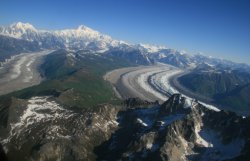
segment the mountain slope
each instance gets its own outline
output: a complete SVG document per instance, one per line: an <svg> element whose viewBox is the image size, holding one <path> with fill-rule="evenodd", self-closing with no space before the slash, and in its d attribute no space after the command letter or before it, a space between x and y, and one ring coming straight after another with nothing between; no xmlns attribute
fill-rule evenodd
<svg viewBox="0 0 250 161"><path fill-rule="evenodd" d="M216 95L215 97L217 101L219 104L223 104L227 106L232 107L235 109L242 110L243 112L241 113L247 113L249 109L250 105L250 100L249 102L250 94L250 84L245 84L247 85L244 85L234 89L231 91Z"/></svg>
<svg viewBox="0 0 250 161"><path fill-rule="evenodd" d="M103 80L103 76L106 72L116 68L136 65L138 64L132 63L125 59L120 59L116 57L110 56L101 56L91 51L84 50L76 52L72 52L61 49L63 50L58 50L46 56L42 65L41 64L40 70L44 78L47 78L41 84L27 88L17 92L11 93L6 96L10 97L14 96L20 98L29 98L33 96L48 95L52 95L56 96L58 101L69 106L73 108L90 108L98 104L117 101L117 99L114 94L111 86L107 82ZM0 96L0 100L2 99Z"/></svg>
<svg viewBox="0 0 250 161"><path fill-rule="evenodd" d="M65 107L55 102L54 98L49 96L45 97L33 97L27 100L17 99L12 99L12 104L9 108L9 116L7 128L0 128L0 132L1 144L3 144L7 156L10 161L27 160L63 160L67 161L80 160L95 160L95 155L93 152L93 148L109 138L112 132L117 128L116 115L118 109L109 105L104 106L86 111L74 111L65 109Z"/></svg>
<svg viewBox="0 0 250 161"><path fill-rule="evenodd" d="M249 101L248 97L250 92L248 86L250 82L250 74L246 72L237 70L233 70L229 68L223 68L206 64L202 64L198 66L191 72L178 78L179 82L185 87L193 92L212 98L215 102L235 110L249 110Z"/></svg>
<svg viewBox="0 0 250 161"><path fill-rule="evenodd" d="M39 50L39 46L38 43L34 42L30 42L25 40L17 39L11 37L0 35L0 63L5 61L6 59L10 59L12 55L13 56L19 54L22 52L28 52L37 51Z"/></svg>

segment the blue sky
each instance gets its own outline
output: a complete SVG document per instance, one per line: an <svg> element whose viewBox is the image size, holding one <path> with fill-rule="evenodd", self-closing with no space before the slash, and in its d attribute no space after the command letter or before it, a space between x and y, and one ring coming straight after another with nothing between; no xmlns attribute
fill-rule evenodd
<svg viewBox="0 0 250 161"><path fill-rule="evenodd" d="M56 29L75 28L81 24L88 26L103 33L108 34L114 38L127 41L133 43L146 43L164 45L168 47L187 51L191 53L203 52L205 55L209 55L220 58L224 58L239 62L244 62L250 64L250 1L246 0L173 0L103 0L70 0L66 1L60 0L1 0L0 4L0 25L7 25L18 21L32 23L36 28L45 29Z"/></svg>

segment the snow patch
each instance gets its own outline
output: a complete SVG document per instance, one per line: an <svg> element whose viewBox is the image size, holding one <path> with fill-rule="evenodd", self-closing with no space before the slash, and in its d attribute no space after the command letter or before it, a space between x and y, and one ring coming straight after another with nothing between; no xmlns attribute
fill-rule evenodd
<svg viewBox="0 0 250 161"><path fill-rule="evenodd" d="M45 96L41 97L33 97L31 98L27 101L28 103L26 108L21 115L19 119L19 121L10 123L11 128L10 131L8 138L5 139L0 142L3 144L5 144L9 142L14 136L18 136L23 132L32 127L41 122L44 122L48 120L55 120L59 118L63 118L68 119L68 118L73 116L74 114L70 111L63 108L58 104L54 101L50 100L50 96ZM58 131L58 127L54 127L51 131L51 132L56 131Z"/></svg>
<svg viewBox="0 0 250 161"><path fill-rule="evenodd" d="M196 143L205 147L213 147L213 144L208 142L201 137L199 133L201 132L201 126L203 126L199 123L196 123L195 126L195 131L196 139Z"/></svg>
<svg viewBox="0 0 250 161"><path fill-rule="evenodd" d="M136 122L140 124L145 127L149 127L147 126L149 125L144 122L139 118L137 118Z"/></svg>
<svg viewBox="0 0 250 161"><path fill-rule="evenodd" d="M230 159L236 157L241 154L241 150L243 149L245 142L244 140L240 138L236 138L229 143L225 144L222 142L221 138L216 132L207 130L201 130L200 132L200 136L204 138L204 140L205 140L213 145L213 147L208 148L201 159L202 161L219 160L225 160Z"/></svg>

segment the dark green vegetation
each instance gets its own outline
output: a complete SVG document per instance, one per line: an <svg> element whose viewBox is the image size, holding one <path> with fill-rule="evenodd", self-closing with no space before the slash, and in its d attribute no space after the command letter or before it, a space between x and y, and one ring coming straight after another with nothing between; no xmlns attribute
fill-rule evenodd
<svg viewBox="0 0 250 161"><path fill-rule="evenodd" d="M235 110L245 111L249 111L250 107L250 74L245 72L234 71L217 71L219 70L213 71L207 71L205 72L201 70L199 71L195 70L190 73L179 78L179 82L186 87L192 91L197 93L208 97L214 99L215 103L217 103Z"/></svg>
<svg viewBox="0 0 250 161"><path fill-rule="evenodd" d="M65 105L67 107L86 108L94 106L98 104L105 103L114 103L118 101L114 94L111 85L107 82L103 80L103 75L108 71L116 68L134 65L137 65L129 63L126 59L119 59L118 57L106 56L101 56L98 54L92 53L88 51L79 51L75 53L69 52L65 50L58 50L49 55L45 58L44 62L41 66L40 70L45 79L41 84L18 91L1 97L8 97L12 96L25 99L33 96L46 95L54 95L59 103Z"/></svg>
<svg viewBox="0 0 250 161"><path fill-rule="evenodd" d="M225 105L230 107L234 107L242 111L249 111L250 105L250 84L248 84L243 86L242 86L235 89L229 92L228 92L221 94L216 95L217 102Z"/></svg>

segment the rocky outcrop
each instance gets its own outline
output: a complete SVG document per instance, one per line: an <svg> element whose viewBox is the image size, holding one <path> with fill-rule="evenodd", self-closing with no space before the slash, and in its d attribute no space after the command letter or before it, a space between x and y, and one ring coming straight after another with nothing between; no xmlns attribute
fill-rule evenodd
<svg viewBox="0 0 250 161"><path fill-rule="evenodd" d="M173 96L171 97L165 102L161 105L161 109L160 113L164 115L166 115L178 113L180 114L181 113L186 113L191 109L188 107L191 107L191 102L183 97L182 96L181 94L173 94L175 95L171 95Z"/></svg>

